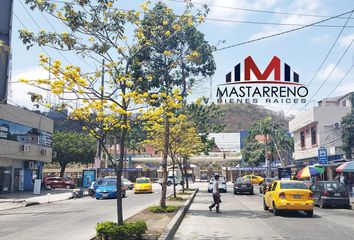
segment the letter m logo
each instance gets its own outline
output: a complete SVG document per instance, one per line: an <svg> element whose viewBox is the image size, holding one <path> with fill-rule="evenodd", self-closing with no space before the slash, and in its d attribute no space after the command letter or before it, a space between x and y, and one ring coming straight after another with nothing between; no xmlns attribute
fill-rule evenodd
<svg viewBox="0 0 354 240"><path fill-rule="evenodd" d="M274 71L274 80L276 81L280 81L280 77L281 73L280 74L281 67L280 60L278 57L274 56L271 61L268 65L263 73L261 73L261 72L253 60L251 56L248 56L245 60L245 80L251 80L251 70L255 76L258 80L267 80L270 74Z"/></svg>

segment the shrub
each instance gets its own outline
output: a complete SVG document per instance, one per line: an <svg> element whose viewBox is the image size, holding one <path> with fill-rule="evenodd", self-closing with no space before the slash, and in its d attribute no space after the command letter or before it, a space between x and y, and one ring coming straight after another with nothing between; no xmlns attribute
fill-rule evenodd
<svg viewBox="0 0 354 240"><path fill-rule="evenodd" d="M98 237L102 240L141 240L143 239L143 235L146 231L147 230L147 226L145 222L143 221L139 221L132 223L125 222L123 225L119 225L116 223L108 221L104 221L106 222L98 223L96 229L97 237Z"/></svg>
<svg viewBox="0 0 354 240"><path fill-rule="evenodd" d="M179 208L176 206L172 205L168 205L164 208L159 207L161 206L151 206L147 209L151 212L156 213L162 213L173 212L177 210Z"/></svg>

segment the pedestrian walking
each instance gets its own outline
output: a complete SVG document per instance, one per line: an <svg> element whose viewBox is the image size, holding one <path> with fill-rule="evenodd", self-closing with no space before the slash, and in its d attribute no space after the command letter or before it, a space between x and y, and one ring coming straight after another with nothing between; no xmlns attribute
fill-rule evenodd
<svg viewBox="0 0 354 240"><path fill-rule="evenodd" d="M218 213L222 213L219 210L219 206L221 201L220 197L219 186L219 175L216 175L214 176L215 180L213 184L213 190L212 194L213 198L213 204L209 206L209 210L212 211L213 208L216 207L216 212Z"/></svg>
<svg viewBox="0 0 354 240"><path fill-rule="evenodd" d="M340 177L340 182L343 184L345 184L345 178L343 172Z"/></svg>

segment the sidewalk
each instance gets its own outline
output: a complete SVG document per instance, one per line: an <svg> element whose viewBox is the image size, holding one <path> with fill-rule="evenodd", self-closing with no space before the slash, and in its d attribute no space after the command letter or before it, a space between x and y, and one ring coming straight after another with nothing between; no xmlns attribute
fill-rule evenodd
<svg viewBox="0 0 354 240"><path fill-rule="evenodd" d="M40 195L35 195L31 192L20 192L14 193L0 194L0 211L7 210L15 208L23 207L31 205L35 205L45 203L60 201L69 199L72 195L72 190L61 190L57 189L59 190L43 190Z"/></svg>
<svg viewBox="0 0 354 240"><path fill-rule="evenodd" d="M259 215L264 214L263 210L255 211L250 211L243 205L234 199L232 194L222 194L222 204L220 208L221 212L220 214L216 213L214 208L211 213L208 208L212 201L212 197L210 193L201 191L196 196L189 210L175 235L174 239L179 240L186 240L191 239L195 240L224 239L273 239L284 239L281 235L275 231L266 224Z"/></svg>

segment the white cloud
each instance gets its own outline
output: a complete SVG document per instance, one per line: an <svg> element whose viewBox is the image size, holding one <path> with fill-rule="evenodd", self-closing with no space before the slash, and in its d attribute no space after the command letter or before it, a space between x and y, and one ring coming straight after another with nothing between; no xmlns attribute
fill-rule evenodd
<svg viewBox="0 0 354 240"><path fill-rule="evenodd" d="M279 0L260 0L256 1L242 0L233 1L217 0L213 0L208 3L211 5L221 6L225 7L234 8L259 9L265 10L275 6ZM210 6L210 12L208 18L222 19L235 20L243 20L251 13L248 11L246 11L231 9ZM219 22L216 24L225 24L223 25L231 24L235 25L235 23L225 22Z"/></svg>
<svg viewBox="0 0 354 240"><path fill-rule="evenodd" d="M299 13L314 14L318 14L318 13L322 7L319 0L314 0L310 1L306 0L297 0L286 9L278 9L285 12ZM281 17L276 21L273 19L274 22L277 22L283 24L293 24L306 25L314 22L320 20L315 17L309 17L294 15L286 15L283 17ZM297 28L297 26L289 26L282 25L278 26L267 26L263 28L260 32L251 35L250 39L254 39L274 34L292 29Z"/></svg>
<svg viewBox="0 0 354 240"><path fill-rule="evenodd" d="M317 78L318 80L325 81L326 79L333 70L336 64L332 63L328 65L318 73ZM338 81L345 75L345 71L340 68L341 67L336 67L334 71L329 78L328 81L332 81L334 80Z"/></svg>
<svg viewBox="0 0 354 240"><path fill-rule="evenodd" d="M341 46L346 48L347 47L348 47L351 42L354 38L354 34L349 34L349 35L341 37L339 40L340 47Z"/></svg>
<svg viewBox="0 0 354 240"><path fill-rule="evenodd" d="M44 91L37 88L29 85L25 83L19 83L18 81L21 79L26 79L33 80L41 78L42 79L47 79L48 77L48 72L39 67L34 67L13 75L11 81L11 83L9 83L9 91L8 96L10 103L14 103L18 105L28 107L26 108L32 109L33 107L33 103L31 102L30 95L28 95L28 92L34 92L46 97L47 95Z"/></svg>
<svg viewBox="0 0 354 240"><path fill-rule="evenodd" d="M330 36L331 35L326 34L325 35L321 35L315 36L310 38L310 42L314 44L316 44L324 42L328 40Z"/></svg>

